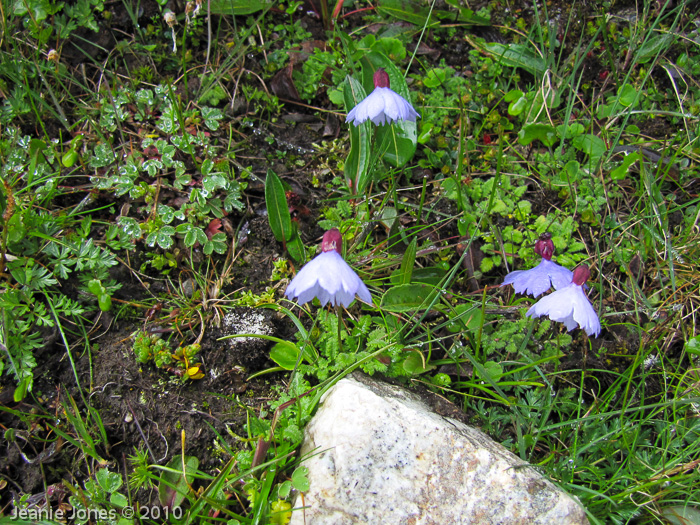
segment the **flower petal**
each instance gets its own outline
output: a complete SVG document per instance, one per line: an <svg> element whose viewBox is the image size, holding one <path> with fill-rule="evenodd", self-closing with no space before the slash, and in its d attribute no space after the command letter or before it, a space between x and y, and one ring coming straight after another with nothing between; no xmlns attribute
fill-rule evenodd
<svg viewBox="0 0 700 525"><path fill-rule="evenodd" d="M541 299L530 308L525 315L536 318L545 315L554 321L564 323L569 332L578 326L585 330L588 335L593 335L597 337L601 329L598 317L593 307L584 292L582 287L570 282L569 285L553 292L549 295Z"/></svg>
<svg viewBox="0 0 700 525"><path fill-rule="evenodd" d="M341 305L347 307L354 301L356 293L365 302L372 305L371 294L360 278L334 249L320 254L301 269L291 282L285 292L285 296L291 299L298 297L297 303L303 304L312 300L316 296L324 307L329 301L332 306Z"/></svg>
<svg viewBox="0 0 700 525"><path fill-rule="evenodd" d="M357 126L369 119L376 125L382 125L399 120L405 120L414 121L420 116L408 101L389 88L377 87L364 99L347 114L346 121Z"/></svg>
<svg viewBox="0 0 700 525"><path fill-rule="evenodd" d="M549 260L543 258L542 263L546 269L553 287L557 290L565 287L572 283L573 277L573 272L570 270Z"/></svg>
<svg viewBox="0 0 700 525"><path fill-rule="evenodd" d="M537 297L550 289L553 284L555 289L559 289L569 285L572 281L573 275L571 271L557 264L543 258L537 266L529 270L520 270L508 273L501 286L512 284L516 293L532 295Z"/></svg>

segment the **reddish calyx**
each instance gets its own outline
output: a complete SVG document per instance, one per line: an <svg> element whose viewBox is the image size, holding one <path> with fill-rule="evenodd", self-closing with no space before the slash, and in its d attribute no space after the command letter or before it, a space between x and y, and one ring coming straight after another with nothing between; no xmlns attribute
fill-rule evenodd
<svg viewBox="0 0 700 525"><path fill-rule="evenodd" d="M324 233L322 244L322 251L326 252L334 250L342 255L342 236L337 228L334 228Z"/></svg>
<svg viewBox="0 0 700 525"><path fill-rule="evenodd" d="M374 74L373 79L375 88L386 88L390 87L389 77L385 70L380 68Z"/></svg>
<svg viewBox="0 0 700 525"><path fill-rule="evenodd" d="M551 238L540 238L536 243L534 249L535 253L547 260L551 260L554 252L554 246Z"/></svg>
<svg viewBox="0 0 700 525"><path fill-rule="evenodd" d="M572 282L578 286L582 286L590 277L590 273L589 269L587 265L580 265L574 269Z"/></svg>

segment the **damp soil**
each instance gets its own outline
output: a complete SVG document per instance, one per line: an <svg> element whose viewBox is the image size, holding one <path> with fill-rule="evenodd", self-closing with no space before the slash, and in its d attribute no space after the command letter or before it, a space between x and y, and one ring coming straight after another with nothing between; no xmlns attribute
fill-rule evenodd
<svg viewBox="0 0 700 525"><path fill-rule="evenodd" d="M164 276L138 270L147 258L138 250L122 256L122 263L111 275L123 285L113 301L125 306L118 315L103 314L91 320L89 350L78 338L48 330L42 333L45 346L38 352L33 395L18 403L12 400L13 385L5 373L0 382L0 429L6 433L0 443L0 473L7 484L0 490L0 509L8 509L13 499L29 495L38 505L47 498L57 505L69 494L61 486L62 479L79 486L100 466L106 466L126 479L131 468L128 459L137 450L147 451L150 462L163 466L183 451L198 458L201 471L214 475L230 457L228 453L245 446L247 416L260 414L285 386L286 374L266 374L250 380L251 376L276 365L269 359L270 342L262 339L220 339L224 336L255 332L284 339L293 337L294 326L271 310L241 307L224 312L214 301L207 306L200 300L196 311L187 311L168 299L187 293L207 294L207 290L182 290L196 285L190 274ZM323 232L312 219L329 196L291 165L270 160L279 149L292 151L308 174L323 170L323 160L313 156L313 144L339 135L342 124L332 112L320 114L302 104L288 103L270 126L238 130L249 137L236 157L252 167L253 175L244 196L248 209L227 217L239 241L237 261L220 290L223 295L243 288L259 295L267 288L274 262L283 250L271 234L266 217L263 180L270 167L288 183L298 198L295 215L304 243L313 244ZM198 358L204 378L185 380L176 371L139 364L134 360L134 335L141 329L202 345ZM565 366L575 369L611 369L611 382L616 364L625 364L624 354L616 362L602 362L597 356L601 348L634 349L640 344L626 330L612 329L591 348L573 348ZM86 402L99 413L107 442L95 445L95 456L87 456L59 433L70 432L65 409L72 406L85 418ZM468 74L467 45L458 30L456 47L428 39L421 56L423 62L444 60L461 74ZM564 204L557 193L533 187L535 214ZM465 279L455 291L466 295L500 281L502 275L490 275L478 283ZM463 409L425 393L438 412L467 421ZM452 242L459 236L454 224L427 232L436 245ZM131 496L142 505L156 504L158 497L156 490L141 490ZM91 52L98 61L114 43L106 32ZM151 301L155 297L162 308L154 312L127 306L133 303ZM311 16L304 23L316 38L324 37L319 22ZM478 268L480 246L472 244L467 261ZM62 283L65 295L78 297L77 282ZM568 4L553 2L558 17L568 17ZM77 50L66 54L67 62L83 63ZM448 202L442 201L440 212L457 213ZM381 240L389 234L377 225L373 234ZM250 109L237 107L232 118L238 119ZM133 31L126 20L120 20L123 32ZM403 226L410 227L412 218L402 216ZM143 8L148 14L154 5L142 1ZM445 370L456 375L469 375L469 371ZM433 173L413 174L420 188L420 178ZM596 67L592 63L590 77L594 83ZM420 200L419 189L408 199ZM318 105L333 109L327 99ZM140 57L127 58L136 66ZM116 210L126 204L116 201Z"/></svg>

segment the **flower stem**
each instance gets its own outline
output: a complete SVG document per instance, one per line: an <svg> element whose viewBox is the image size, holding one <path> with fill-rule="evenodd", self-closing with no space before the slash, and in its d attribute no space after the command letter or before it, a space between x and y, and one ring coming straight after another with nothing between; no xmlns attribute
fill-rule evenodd
<svg viewBox="0 0 700 525"><path fill-rule="evenodd" d="M338 348L338 352L342 351L341 325L340 310L338 306L335 306L334 308L337 320L337 330Z"/></svg>

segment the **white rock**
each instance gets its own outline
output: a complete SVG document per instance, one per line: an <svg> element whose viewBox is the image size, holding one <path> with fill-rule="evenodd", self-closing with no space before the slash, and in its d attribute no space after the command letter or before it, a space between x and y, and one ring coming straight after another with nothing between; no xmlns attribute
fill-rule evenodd
<svg viewBox="0 0 700 525"><path fill-rule="evenodd" d="M585 513L576 501L539 474L526 463L481 432L458 421L435 414L415 395L402 388L375 381L358 373L352 378L342 380L328 391L317 413L307 427L302 448L303 464L309 468L310 490L304 494L303 503L307 508L293 511L291 525L400 524L429 524L442 525L465 524L588 524ZM302 507L302 498L297 498L296 507Z"/></svg>

